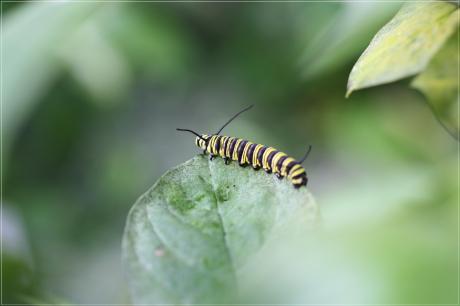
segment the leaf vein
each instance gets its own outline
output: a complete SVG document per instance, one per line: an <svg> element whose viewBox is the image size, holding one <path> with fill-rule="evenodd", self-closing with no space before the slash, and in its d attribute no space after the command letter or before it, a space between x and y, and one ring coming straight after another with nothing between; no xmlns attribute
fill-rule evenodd
<svg viewBox="0 0 460 306"><path fill-rule="evenodd" d="M234 279L236 279L235 275L236 269L228 243L227 236L227 231L226 231L219 203L220 203L219 198L218 200L216 189L214 185L213 175L212 173L210 161L208 161L208 165L210 176L210 181L215 201L216 205L216 209L220 225L221 225L224 246L228 257L228 259L234 275Z"/></svg>

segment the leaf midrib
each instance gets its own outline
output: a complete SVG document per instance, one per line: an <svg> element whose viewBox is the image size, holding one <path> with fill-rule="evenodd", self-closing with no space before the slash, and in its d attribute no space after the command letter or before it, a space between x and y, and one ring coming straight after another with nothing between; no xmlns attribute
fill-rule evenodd
<svg viewBox="0 0 460 306"><path fill-rule="evenodd" d="M220 208L220 202L217 196L217 194L216 189L214 185L214 181L212 171L210 166L210 162L208 159L207 163L209 172L210 182L210 184L212 189L212 193L214 197L217 213L222 230L222 236L224 247L226 251L229 263L231 267L231 270L233 274L232 277L236 284L236 268L234 262L227 239L227 232L225 227L224 222Z"/></svg>

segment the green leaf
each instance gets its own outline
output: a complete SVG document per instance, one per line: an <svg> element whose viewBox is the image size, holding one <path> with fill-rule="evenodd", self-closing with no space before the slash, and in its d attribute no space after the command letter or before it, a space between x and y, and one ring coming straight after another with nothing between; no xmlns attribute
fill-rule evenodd
<svg viewBox="0 0 460 306"><path fill-rule="evenodd" d="M457 29L458 21L457 6L447 2L436 1L430 2L406 3L392 20L379 31L354 66L350 74L347 87L347 96L357 89L383 84L416 74L424 70L432 57L441 47L452 33Z"/></svg>
<svg viewBox="0 0 460 306"><path fill-rule="evenodd" d="M458 68L460 64L459 60L458 33L452 36L439 52L435 56L430 63L425 71L420 74L412 81L411 86L421 91L427 98L429 103L437 117L443 125L455 138L459 139L459 125L458 110L459 88L459 81Z"/></svg>
<svg viewBox="0 0 460 306"><path fill-rule="evenodd" d="M288 224L312 224L317 217L317 207L307 188L294 189L288 180L279 181L275 176L248 168L241 168L235 163L226 166L221 158L210 162L205 156L198 156L169 171L148 191L139 199L131 210L128 217L123 242L123 259L130 287L133 302L137 304L168 303L186 304L195 303L221 303L236 300L239 272L251 255L261 248L269 237Z"/></svg>
<svg viewBox="0 0 460 306"><path fill-rule="evenodd" d="M62 63L62 67L66 70L81 87L91 97L90 101L97 104L101 107L110 107L120 103L125 100L126 93L132 81L132 71L126 58L120 51L115 44L105 28L105 23L108 23L107 14L121 23L124 19L125 3L112 3L98 7L85 22L80 25L72 32L67 35L60 45L55 46L56 59Z"/></svg>

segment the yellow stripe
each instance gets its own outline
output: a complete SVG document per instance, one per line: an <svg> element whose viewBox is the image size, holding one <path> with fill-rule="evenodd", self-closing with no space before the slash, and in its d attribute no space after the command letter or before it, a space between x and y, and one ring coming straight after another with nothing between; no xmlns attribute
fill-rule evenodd
<svg viewBox="0 0 460 306"><path fill-rule="evenodd" d="M294 177L303 173L305 173L305 170L302 168L301 168L293 172L290 173L292 173L291 176L292 177Z"/></svg>
<svg viewBox="0 0 460 306"><path fill-rule="evenodd" d="M207 149L208 153L212 154L212 145L213 137L211 137L208 143L208 147Z"/></svg>
<svg viewBox="0 0 460 306"><path fill-rule="evenodd" d="M213 149L212 143L213 141L213 137L211 137L208 143L208 151L211 155L212 153L212 147Z"/></svg>
<svg viewBox="0 0 460 306"><path fill-rule="evenodd" d="M238 148L240 144L242 141L242 139L237 139L236 143L234 147L232 158L232 159L236 161L238 160L237 151L238 153Z"/></svg>
<svg viewBox="0 0 460 306"><path fill-rule="evenodd" d="M217 137L216 135L213 135L211 139L211 150L212 154L217 154L216 149L215 151L216 147L216 143Z"/></svg>
<svg viewBox="0 0 460 306"><path fill-rule="evenodd" d="M227 136L223 136L221 139L219 154L221 157L225 157L224 146L224 145L226 141L229 137Z"/></svg>
<svg viewBox="0 0 460 306"><path fill-rule="evenodd" d="M260 165L259 165L257 157L258 153L263 147L263 145L257 144L256 148L254 150L253 157L253 161L252 163L253 167L256 166L262 166Z"/></svg>
<svg viewBox="0 0 460 306"><path fill-rule="evenodd" d="M302 167L298 164L297 164L293 166L290 171L289 174L290 177L293 177L293 173Z"/></svg>
<svg viewBox="0 0 460 306"><path fill-rule="evenodd" d="M277 167L277 164L280 158L284 156L286 156L286 154L282 152L277 152L279 153L276 153L272 160L272 168L275 173L281 173Z"/></svg>
<svg viewBox="0 0 460 306"><path fill-rule="evenodd" d="M230 145L234 138L235 137L229 137L227 148L225 153L225 157L231 158L229 157L231 157L230 154Z"/></svg>
<svg viewBox="0 0 460 306"><path fill-rule="evenodd" d="M269 154L274 151L275 151L275 149L271 147L268 147L265 151L262 158L263 164L263 168L266 170L270 169L270 165L268 165L268 162L267 162Z"/></svg>
<svg viewBox="0 0 460 306"><path fill-rule="evenodd" d="M243 164L249 163L248 157L247 155L250 145L252 145L252 143L248 141L245 146L243 150L242 161Z"/></svg>
<svg viewBox="0 0 460 306"><path fill-rule="evenodd" d="M292 180L290 181L294 184L300 184L302 182L302 178L297 178L299 179Z"/></svg>
<svg viewBox="0 0 460 306"><path fill-rule="evenodd" d="M287 174L288 174L286 170L287 170L287 166L292 162L295 161L292 157L289 157L284 160L281 168L281 172L283 176L287 176Z"/></svg>
<svg viewBox="0 0 460 306"><path fill-rule="evenodd" d="M218 136L216 136L214 142L214 151L216 155L219 153L216 149L218 141Z"/></svg>
<svg viewBox="0 0 460 306"><path fill-rule="evenodd" d="M212 146L211 145L212 139L211 137L208 142L208 144L206 148L206 151L211 154L213 152L211 151L212 149L211 150Z"/></svg>
<svg viewBox="0 0 460 306"><path fill-rule="evenodd" d="M219 156L223 156L221 155L222 147L222 143L225 138L225 136L222 136L220 140L219 141L219 149L217 153Z"/></svg>

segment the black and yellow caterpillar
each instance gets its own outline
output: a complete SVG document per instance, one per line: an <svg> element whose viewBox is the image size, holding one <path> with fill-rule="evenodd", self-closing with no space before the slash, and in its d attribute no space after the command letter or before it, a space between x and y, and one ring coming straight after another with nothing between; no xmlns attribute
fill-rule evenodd
<svg viewBox="0 0 460 306"><path fill-rule="evenodd" d="M301 161L297 161L293 158L282 152L275 149L275 148L253 143L249 141L239 138L219 135L222 130L226 126L240 114L250 109L252 106L251 106L239 112L230 119L216 134L210 135L204 134L200 135L192 130L186 129L178 129L176 130L190 132L197 136L195 142L198 147L202 149L204 154L209 154L211 160L217 156L224 158L226 165L232 160L238 162L240 166L245 166L250 165L256 170L263 169L268 173L274 173L280 179L285 177L291 181L295 188L307 185L308 180L306 172L301 164L306 158L311 149L311 145Z"/></svg>

